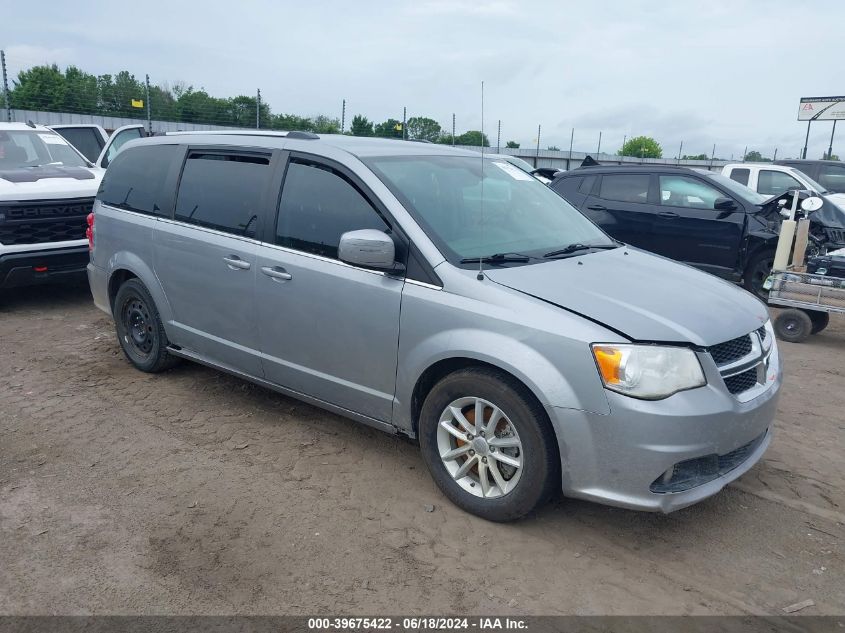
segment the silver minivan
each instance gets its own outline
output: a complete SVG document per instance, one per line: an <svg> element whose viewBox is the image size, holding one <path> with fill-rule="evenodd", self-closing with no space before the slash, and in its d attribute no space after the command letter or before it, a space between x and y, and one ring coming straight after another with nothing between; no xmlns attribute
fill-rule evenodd
<svg viewBox="0 0 845 633"><path fill-rule="evenodd" d="M186 133L133 141L125 144L106 172L91 216L89 280L96 305L113 316L120 345L129 361L141 371L161 372L182 358L202 363L383 430L417 439L431 476L449 499L469 512L497 521L519 518L556 493L634 509L668 512L709 497L753 466L769 446L782 376L781 363L765 305L747 292L707 274L616 242L537 180L503 160L438 145L345 136L235 131L228 133Z"/></svg>

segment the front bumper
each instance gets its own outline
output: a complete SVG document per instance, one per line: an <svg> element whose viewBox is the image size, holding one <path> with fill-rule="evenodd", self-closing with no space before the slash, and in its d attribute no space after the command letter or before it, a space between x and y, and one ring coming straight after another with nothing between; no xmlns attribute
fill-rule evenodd
<svg viewBox="0 0 845 633"><path fill-rule="evenodd" d="M748 402L741 402L727 391L718 373L704 370L709 383L704 387L682 392L660 401L639 400L607 391L611 412L606 415L555 407L547 408L558 438L562 467L562 486L564 495L632 509L667 513L694 504L714 494L747 471L762 457L770 443L782 377L779 355L776 349L772 357L770 381L764 391ZM653 492L670 487L653 484L674 467L690 460L718 465L714 473L677 492Z"/></svg>
<svg viewBox="0 0 845 633"><path fill-rule="evenodd" d="M59 281L69 276L83 274L90 259L87 245L67 248L4 253L0 254L0 288L10 288Z"/></svg>

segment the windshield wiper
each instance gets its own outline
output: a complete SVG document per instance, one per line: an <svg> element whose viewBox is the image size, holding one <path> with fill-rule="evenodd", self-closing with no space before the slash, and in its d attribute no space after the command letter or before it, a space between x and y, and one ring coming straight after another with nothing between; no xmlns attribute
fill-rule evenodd
<svg viewBox="0 0 845 633"><path fill-rule="evenodd" d="M610 244L594 245L578 243L574 243L558 250L551 251L543 255L544 258L550 258L567 255L583 250L598 249L613 249L618 248L618 244Z"/></svg>
<svg viewBox="0 0 845 633"><path fill-rule="evenodd" d="M533 257L517 253L497 253L489 256L462 258L460 261L461 264L477 263L499 263L522 262L527 262Z"/></svg>

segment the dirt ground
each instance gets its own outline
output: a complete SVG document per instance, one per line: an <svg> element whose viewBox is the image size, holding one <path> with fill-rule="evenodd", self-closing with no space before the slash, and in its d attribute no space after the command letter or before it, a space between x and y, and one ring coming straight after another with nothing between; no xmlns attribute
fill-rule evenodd
<svg viewBox="0 0 845 633"><path fill-rule="evenodd" d="M186 364L156 377L133 370L120 352L110 320L93 307L86 285L20 290L0 298L0 614L46 614L779 614L784 607L809 598L816 603L801 614L845 614L845 372L845 319L834 320L828 330L803 345L781 344L787 373L772 445L762 462L715 498L668 516L639 513L568 500L557 502L518 524L494 525L464 513L446 501L429 477L414 445L195 364Z"/></svg>

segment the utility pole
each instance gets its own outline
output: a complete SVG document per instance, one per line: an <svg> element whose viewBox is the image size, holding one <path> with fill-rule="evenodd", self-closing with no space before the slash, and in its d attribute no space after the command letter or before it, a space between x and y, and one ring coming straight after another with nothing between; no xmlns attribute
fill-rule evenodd
<svg viewBox="0 0 845 633"><path fill-rule="evenodd" d="M714 157L715 155L715 149L716 145L714 144L711 154L711 157L710 164L709 168L712 169Z"/></svg>
<svg viewBox="0 0 845 633"><path fill-rule="evenodd" d="M682 155L683 145L683 141L681 141L679 149L678 156L677 164L680 164L680 162Z"/></svg>
<svg viewBox="0 0 845 633"><path fill-rule="evenodd" d="M456 120L455 113L453 113L452 120L452 146L455 146L456 142L455 142Z"/></svg>
<svg viewBox="0 0 845 633"><path fill-rule="evenodd" d="M260 129L260 116L261 96L260 89L257 89L256 106L256 129Z"/></svg>
<svg viewBox="0 0 845 633"><path fill-rule="evenodd" d="M403 113L402 134L402 139L406 141L406 107L403 107Z"/></svg>
<svg viewBox="0 0 845 633"><path fill-rule="evenodd" d="M569 155L567 165L567 169L571 168L571 165L570 165L572 157L572 153L574 137L574 126L571 131L570 145L569 150Z"/></svg>
<svg viewBox="0 0 845 633"><path fill-rule="evenodd" d="M747 150L747 144L744 149L742 161L743 163L746 162Z"/></svg>
<svg viewBox="0 0 845 633"><path fill-rule="evenodd" d="M600 153L601 142L602 136L602 132L600 131L599 133L597 150L596 155L597 153L597 159Z"/></svg>
<svg viewBox="0 0 845 633"><path fill-rule="evenodd" d="M147 73L145 78L146 96L146 112L147 116L148 136L152 136L153 133L152 128L151 111L150 88L149 76Z"/></svg>
<svg viewBox="0 0 845 633"><path fill-rule="evenodd" d="M342 104L342 111L341 126L340 133L342 134L344 133L345 123L345 108L346 104L345 99L343 99Z"/></svg>
<svg viewBox="0 0 845 633"><path fill-rule="evenodd" d="M6 118L7 122L12 122L11 104L7 78L7 71L5 57L5 51L0 50L0 66L2 66L2 79L3 83L4 99L6 107Z"/></svg>
<svg viewBox="0 0 845 633"><path fill-rule="evenodd" d="M500 151L501 130L501 120L498 120L497 144L497 153L501 152Z"/></svg>
<svg viewBox="0 0 845 633"><path fill-rule="evenodd" d="M621 151L621 155L624 156L625 156L625 150L624 150L627 139L627 135L623 135L623 141Z"/></svg>
<svg viewBox="0 0 845 633"><path fill-rule="evenodd" d="M535 164L535 168L539 167L538 166L537 164L539 156L540 146L541 125L538 124L538 129L537 142L536 149Z"/></svg>
<svg viewBox="0 0 845 633"><path fill-rule="evenodd" d="M833 120L833 126L830 139L829 147L827 157L828 160L830 160L832 155L832 145L834 137L836 126L837 120Z"/></svg>
<svg viewBox="0 0 845 633"><path fill-rule="evenodd" d="M775 148L774 152L773 161L776 161L777 159L778 148Z"/></svg>
<svg viewBox="0 0 845 633"><path fill-rule="evenodd" d="M802 152L802 159L806 159L807 155L808 147L808 142L810 130L810 125L811 127L812 120L808 120L807 130L805 138L805 143Z"/></svg>

